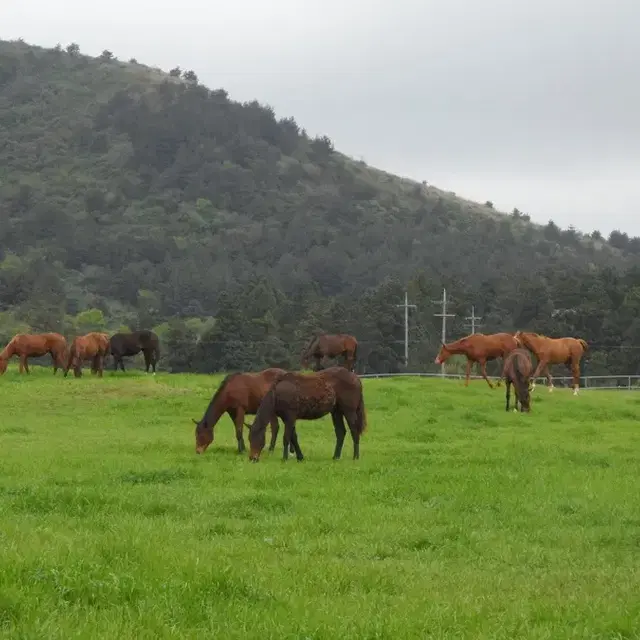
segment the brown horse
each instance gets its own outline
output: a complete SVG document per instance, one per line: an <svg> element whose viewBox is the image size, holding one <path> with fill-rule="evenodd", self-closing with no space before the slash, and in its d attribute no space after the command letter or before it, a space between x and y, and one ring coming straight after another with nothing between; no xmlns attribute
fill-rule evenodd
<svg viewBox="0 0 640 640"><path fill-rule="evenodd" d="M580 378L580 362L589 345L585 340L571 337L551 338L535 333L518 331L514 336L518 344L526 348L536 356L538 364L533 375L532 391L535 387L535 380L543 371L548 379L549 392L553 391L553 381L549 369L549 365L558 364L565 364L572 374L573 390L573 396L578 394Z"/></svg>
<svg viewBox="0 0 640 640"><path fill-rule="evenodd" d="M520 403L520 408L521 412L530 412L530 384L533 367L530 355L527 349L517 348L508 354L504 360L504 363L502 375L505 380L506 392L506 411L509 411L510 405L511 385L514 384L515 398L515 406L514 411L518 410L518 400Z"/></svg>
<svg viewBox="0 0 640 640"><path fill-rule="evenodd" d="M75 377L82 377L82 363L86 360L91 360L92 364L91 368L92 374L96 373L101 377L103 376L104 360L108 353L109 347L109 337L107 333L91 332L83 336L76 337L73 341L70 348L64 372L64 377L66 377L70 368L73 367Z"/></svg>
<svg viewBox="0 0 640 640"><path fill-rule="evenodd" d="M333 460L340 459L346 432L344 421L346 419L353 442L353 459L359 459L359 441L367 426L366 412L361 381L358 376L342 367L331 367L321 371L309 374L290 372L273 384L265 396L257 412L255 420L250 429L250 460L254 462L258 461L265 442L266 425L277 416L284 421L283 452L283 460L288 460L289 444L293 444L298 462L304 458L299 445L295 427L297 419L316 420L328 414L332 417L336 438Z"/></svg>
<svg viewBox="0 0 640 640"><path fill-rule="evenodd" d="M287 373L284 369L270 368L256 373L234 373L225 377L212 398L203 416L200 421L192 420L196 425L195 434L197 454L203 453L214 440L214 427L225 412L230 416L235 426L239 454L245 451L245 445L243 437L243 428L245 415L255 415L265 395L273 383ZM271 451L275 448L279 427L277 419L274 415L271 421L271 441L269 449Z"/></svg>
<svg viewBox="0 0 640 640"><path fill-rule="evenodd" d="M466 378L465 386L469 386L469 381L472 363L478 362L481 366L482 375L490 387L494 388L487 375L486 368L486 363L501 357L504 361L505 356L519 345L510 333L499 333L487 335L476 333L447 344L443 343L435 360L436 365L446 362L453 355L463 354L467 357Z"/></svg>
<svg viewBox="0 0 640 640"><path fill-rule="evenodd" d="M347 334L323 334L312 337L302 353L302 367L307 368L310 359L315 359L316 363L315 370L320 370L321 362L325 357L331 358L335 358L341 355L344 357L344 365L349 371L353 371L357 355L358 342L355 337Z"/></svg>
<svg viewBox="0 0 640 640"><path fill-rule="evenodd" d="M59 333L44 333L42 334L19 334L15 335L0 354L0 376L6 371L9 358L15 355L19 355L19 371L29 373L28 357L38 357L50 354L53 361L54 376L59 368L63 369L67 345L66 339Z"/></svg>

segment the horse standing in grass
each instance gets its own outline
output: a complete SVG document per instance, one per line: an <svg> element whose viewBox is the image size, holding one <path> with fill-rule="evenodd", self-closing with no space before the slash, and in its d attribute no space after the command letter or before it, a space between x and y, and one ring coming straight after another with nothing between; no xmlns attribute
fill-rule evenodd
<svg viewBox="0 0 640 640"><path fill-rule="evenodd" d="M203 453L213 441L214 437L213 429L223 414L228 413L235 425L236 435L238 446L238 453L245 452L245 445L243 437L243 429L245 414L255 415L266 393L275 381L286 374L285 370L277 368L270 368L256 373L234 373L225 377L215 393L200 421L192 420L195 424L196 453ZM271 421L271 441L269 449L271 451L275 448L279 427L277 419L274 415Z"/></svg>
<svg viewBox="0 0 640 640"><path fill-rule="evenodd" d="M144 357L146 374L152 366L154 376L156 373L156 365L159 358L159 338L153 331L145 330L128 333L117 333L112 336L110 340L110 352L114 360L114 370L117 371L119 365L123 372L125 371L123 358L136 355L142 351Z"/></svg>
<svg viewBox="0 0 640 640"><path fill-rule="evenodd" d="M511 385L514 385L515 405L514 411L518 410L518 400L520 403L520 408L521 412L530 412L530 383L533 367L530 355L527 349L516 348L505 357L502 375L505 380L506 392L506 411L509 411L510 405Z"/></svg>
<svg viewBox="0 0 640 640"><path fill-rule="evenodd" d="M494 388L487 375L486 368L486 363L499 358L503 359L518 346L514 336L508 333L499 333L487 335L476 333L447 344L443 343L435 360L435 364L443 364L453 355L465 355L467 359L465 387L469 385L469 381L472 363L480 362L482 375L490 387Z"/></svg>
<svg viewBox="0 0 640 640"><path fill-rule="evenodd" d="M315 359L316 363L315 368L317 372L321 367L321 361L325 358L335 358L342 355L344 359L344 366L350 371L354 370L357 353L358 343L355 337L347 334L321 334L312 338L303 351L302 356L302 368L307 368L310 359Z"/></svg>
<svg viewBox="0 0 640 640"><path fill-rule="evenodd" d="M107 333L91 332L83 336L79 336L74 339L70 347L66 365L64 371L64 377L67 377L69 369L73 367L74 372L74 376L78 378L82 376L82 363L86 360L91 360L92 364L91 368L92 374L98 374L100 378L103 376L104 360L108 353L109 347L109 337Z"/></svg>
<svg viewBox="0 0 640 640"><path fill-rule="evenodd" d="M587 343L584 339L570 337L552 338L535 333L518 331L514 337L518 344L526 348L536 356L538 363L533 376L532 390L535 389L535 380L543 371L547 377L550 393L554 387L552 377L549 371L549 365L558 364L565 364L572 374L573 395L577 395L580 381L580 362L588 347Z"/></svg>
<svg viewBox="0 0 640 640"><path fill-rule="evenodd" d="M250 430L250 460L256 463L265 444L265 433L267 424L277 416L284 421L283 452L283 460L288 460L289 444L293 444L297 460L302 461L304 457L300 448L295 427L297 419L315 420L331 413L336 437L336 443L333 460L340 459L346 432L344 421L346 419L353 441L353 459L359 459L359 441L367 426L367 421L361 380L356 374L341 367L332 367L312 374L288 373L273 384L262 401Z"/></svg>
<svg viewBox="0 0 640 640"><path fill-rule="evenodd" d="M0 376L6 371L9 359L15 355L19 356L19 372L29 374L28 357L38 357L50 354L53 361L53 374L57 373L58 368L64 368L67 345L66 339L60 333L44 333L40 334L16 334L0 353Z"/></svg>

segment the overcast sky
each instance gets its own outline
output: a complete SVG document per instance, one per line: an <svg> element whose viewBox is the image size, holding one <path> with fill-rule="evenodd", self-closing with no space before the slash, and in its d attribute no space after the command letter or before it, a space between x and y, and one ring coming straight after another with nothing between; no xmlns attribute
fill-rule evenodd
<svg viewBox="0 0 640 640"><path fill-rule="evenodd" d="M571 224L584 231L620 229L640 236L640 83L637 76L640 57L640 2L633 0L243 0L221 1L111 0L105 4L83 0L0 0L0 37L47 46L77 42L83 52L94 56L107 47L120 59L132 58L167 70L176 65L193 70L209 88L223 87L237 100L255 99L272 105L280 117L292 115L308 132L328 134L339 150L381 168L430 183L477 201L493 200L497 209L510 210L516 206L544 224L551 217L564 228Z"/></svg>

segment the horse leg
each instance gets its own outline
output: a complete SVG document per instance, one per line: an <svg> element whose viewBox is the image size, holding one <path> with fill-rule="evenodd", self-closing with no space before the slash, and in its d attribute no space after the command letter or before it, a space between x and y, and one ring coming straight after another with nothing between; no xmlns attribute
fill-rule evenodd
<svg viewBox="0 0 640 640"><path fill-rule="evenodd" d="M486 360L482 359L484 360L480 360L482 375L491 389L493 389L493 385L489 379L487 375L486 368Z"/></svg>
<svg viewBox="0 0 640 640"><path fill-rule="evenodd" d="M505 385L506 391L506 411L509 411L510 405L510 398L511 384L511 380L507 377Z"/></svg>
<svg viewBox="0 0 640 640"><path fill-rule="evenodd" d="M343 446L346 433L346 428L344 423L343 414L338 409L334 409L331 415L334 426L335 436L336 434L336 444L333 457L334 460L339 460L341 456Z"/></svg>
<svg viewBox="0 0 640 640"><path fill-rule="evenodd" d="M579 386L580 378L580 370L579 363L572 363L571 368L573 380L573 394L574 396L578 395Z"/></svg>
<svg viewBox="0 0 640 640"><path fill-rule="evenodd" d="M149 373L150 363L150 355L149 353L146 349L142 351L145 364L145 373L147 374Z"/></svg>
<svg viewBox="0 0 640 640"><path fill-rule="evenodd" d="M283 419L284 424L283 445L283 457L282 459L284 463L288 460L289 450L290 445L292 440L295 429L295 419L293 419L289 416ZM294 447L295 450L295 444Z"/></svg>
<svg viewBox="0 0 640 640"><path fill-rule="evenodd" d="M54 376L57 372L58 368L58 361L56 353L53 351L51 351L50 354L52 358L53 368L53 372Z"/></svg>
<svg viewBox="0 0 640 640"><path fill-rule="evenodd" d="M468 358L467 357L466 372L466 376L465 387L468 387L469 385L470 376L472 363L470 359Z"/></svg>
<svg viewBox="0 0 640 640"><path fill-rule="evenodd" d="M24 367L24 371L28 374L30 374L30 372L28 364L28 358L26 355L23 357Z"/></svg>
<svg viewBox="0 0 640 640"><path fill-rule="evenodd" d="M536 379L540 376L540 374L547 363L545 360L538 358L538 363L531 377L531 393L535 390L536 383Z"/></svg>
<svg viewBox="0 0 640 640"><path fill-rule="evenodd" d="M297 436L297 432L294 425L292 432L290 443L290 452L295 453L297 461L300 462L304 460L304 457L301 450L299 445Z"/></svg>
<svg viewBox="0 0 640 640"><path fill-rule="evenodd" d="M552 377L550 373L548 363L545 367L545 374L547 378L549 390L549 394L550 393L552 392L554 388L553 381Z"/></svg>
<svg viewBox="0 0 640 640"><path fill-rule="evenodd" d="M100 354L99 353L96 357L97 361L96 366L98 375L101 379L103 377L104 361L104 356Z"/></svg>
<svg viewBox="0 0 640 640"><path fill-rule="evenodd" d="M350 411L343 414L348 424L353 443L353 460L359 459L359 445L360 435L357 430L357 424L358 424L356 412L354 411Z"/></svg>
<svg viewBox="0 0 640 640"><path fill-rule="evenodd" d="M237 409L232 409L228 410L228 413L234 423L235 427L237 441L238 451L240 454L244 452L246 447L245 446L243 435L243 431L245 412L244 408L241 407Z"/></svg>

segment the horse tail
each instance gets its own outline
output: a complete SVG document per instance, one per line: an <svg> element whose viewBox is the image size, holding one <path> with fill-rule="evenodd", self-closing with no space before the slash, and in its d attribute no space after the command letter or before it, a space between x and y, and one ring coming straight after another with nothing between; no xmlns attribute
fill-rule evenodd
<svg viewBox="0 0 640 640"><path fill-rule="evenodd" d="M582 346L585 352L586 351L587 351L589 347L588 343L583 339L578 339L578 341Z"/></svg>
<svg viewBox="0 0 640 640"><path fill-rule="evenodd" d="M361 387L360 392L360 396L358 405L356 409L356 428L358 435L362 435L366 431L367 427L367 414L365 405L364 400L364 396Z"/></svg>

